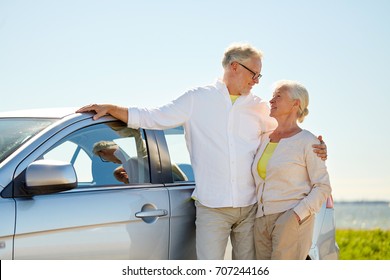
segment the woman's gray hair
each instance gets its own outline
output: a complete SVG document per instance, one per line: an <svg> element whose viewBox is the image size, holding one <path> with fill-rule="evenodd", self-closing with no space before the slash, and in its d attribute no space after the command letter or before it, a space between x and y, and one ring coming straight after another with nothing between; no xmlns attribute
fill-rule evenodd
<svg viewBox="0 0 390 280"><path fill-rule="evenodd" d="M299 109L297 113L297 118L300 123L302 123L309 112L308 108L309 102L309 95L307 90L303 85L296 81L286 80L282 80L275 83L274 86L275 89L279 89L283 88L288 90L290 97L294 100L299 100Z"/></svg>
<svg viewBox="0 0 390 280"><path fill-rule="evenodd" d="M257 58L262 59L263 55L261 51L248 44L239 43L235 43L235 44L230 45L226 50L224 54L222 62L222 66L225 68L233 62L236 61L242 63L249 59L253 58L253 57Z"/></svg>
<svg viewBox="0 0 390 280"><path fill-rule="evenodd" d="M96 143L95 143L93 147L93 153L96 155L98 155L99 152L106 149L113 149L111 148L117 149L118 147L118 146L115 142L111 141L100 141Z"/></svg>

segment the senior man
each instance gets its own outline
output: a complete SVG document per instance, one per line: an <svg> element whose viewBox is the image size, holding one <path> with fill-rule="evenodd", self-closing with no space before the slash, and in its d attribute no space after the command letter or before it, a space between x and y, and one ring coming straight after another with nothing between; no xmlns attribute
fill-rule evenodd
<svg viewBox="0 0 390 280"><path fill-rule="evenodd" d="M196 207L196 243L198 259L223 259L229 236L232 244L232 259L254 259L253 225L257 207L254 180L251 173L251 166L263 134L276 128L276 121L270 117L267 103L251 93L251 88L260 82L262 65L262 52L247 44L234 44L227 48L222 59L223 77L210 85L195 88L186 92L175 100L161 107L151 109L132 107L128 108L109 104L95 104L82 107L76 112L96 112L93 118L97 119L108 114L127 123L130 128L166 129L183 125L186 133L186 139L195 176L196 185L193 195ZM322 158L326 159L326 146L322 144L315 147L314 151Z"/></svg>

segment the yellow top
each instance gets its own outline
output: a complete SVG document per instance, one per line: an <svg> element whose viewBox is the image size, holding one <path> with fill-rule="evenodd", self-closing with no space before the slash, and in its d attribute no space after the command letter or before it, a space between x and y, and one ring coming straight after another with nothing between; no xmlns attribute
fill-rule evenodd
<svg viewBox="0 0 390 280"><path fill-rule="evenodd" d="M257 166L257 170L259 174L260 177L264 180L266 177L266 169L269 161L272 156L274 151L278 144L279 143L275 143L269 142L264 151L258 162Z"/></svg>
<svg viewBox="0 0 390 280"><path fill-rule="evenodd" d="M232 104L234 104L236 100L241 96L239 95L230 95L230 97Z"/></svg>

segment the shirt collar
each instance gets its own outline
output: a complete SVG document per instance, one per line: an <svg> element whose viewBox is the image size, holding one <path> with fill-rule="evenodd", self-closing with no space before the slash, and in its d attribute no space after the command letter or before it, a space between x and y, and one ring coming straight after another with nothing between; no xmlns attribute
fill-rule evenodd
<svg viewBox="0 0 390 280"><path fill-rule="evenodd" d="M215 83L215 85L219 92L220 92L224 95L229 96L230 94L226 85L222 80L223 79L217 79ZM240 96L244 98L242 99L246 99L248 96L252 96L252 95L251 91L248 95L242 95Z"/></svg>
<svg viewBox="0 0 390 280"><path fill-rule="evenodd" d="M126 163L126 162L128 159L128 157L126 157L124 152L120 149L122 148L118 148L114 153L115 156L120 160L122 164Z"/></svg>
<svg viewBox="0 0 390 280"><path fill-rule="evenodd" d="M228 96L230 95L226 85L221 79L217 79L217 82L216 80L215 85L218 91L222 93L224 95Z"/></svg>

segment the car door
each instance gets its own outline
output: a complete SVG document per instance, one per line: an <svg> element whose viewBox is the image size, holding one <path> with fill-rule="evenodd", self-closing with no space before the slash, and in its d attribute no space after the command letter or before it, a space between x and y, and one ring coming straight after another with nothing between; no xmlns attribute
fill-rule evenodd
<svg viewBox="0 0 390 280"><path fill-rule="evenodd" d="M194 202L192 198L192 194L195 187L195 181L190 160L190 156L186 144L183 126L156 132L156 137L158 144L162 167L163 180L168 190L169 196L171 202L170 243L170 259L196 259L195 216L195 209Z"/></svg>
<svg viewBox="0 0 390 280"><path fill-rule="evenodd" d="M12 253L13 236L12 234L14 230L15 214L15 203L13 199L4 199L0 197L0 211L1 215L0 238L0 260L12 259ZM0 184L0 191L2 188Z"/></svg>
<svg viewBox="0 0 390 280"><path fill-rule="evenodd" d="M75 189L61 193L46 195L36 195L32 197L16 198L16 222L14 244L14 259L167 259L169 255L169 224L170 210L168 189L159 181L159 159L153 132L147 132L131 130L122 123L116 122L93 121L88 119L66 127L46 141L21 164L15 174L21 174L15 179L14 188L22 184L25 167L33 160L46 159L64 161L72 164L78 179L78 185ZM98 141L114 141L129 162L137 167L127 171L132 179L127 184L117 180L114 175L115 169L125 165L122 159L121 164L103 161L99 156L93 153L94 147Z"/></svg>

